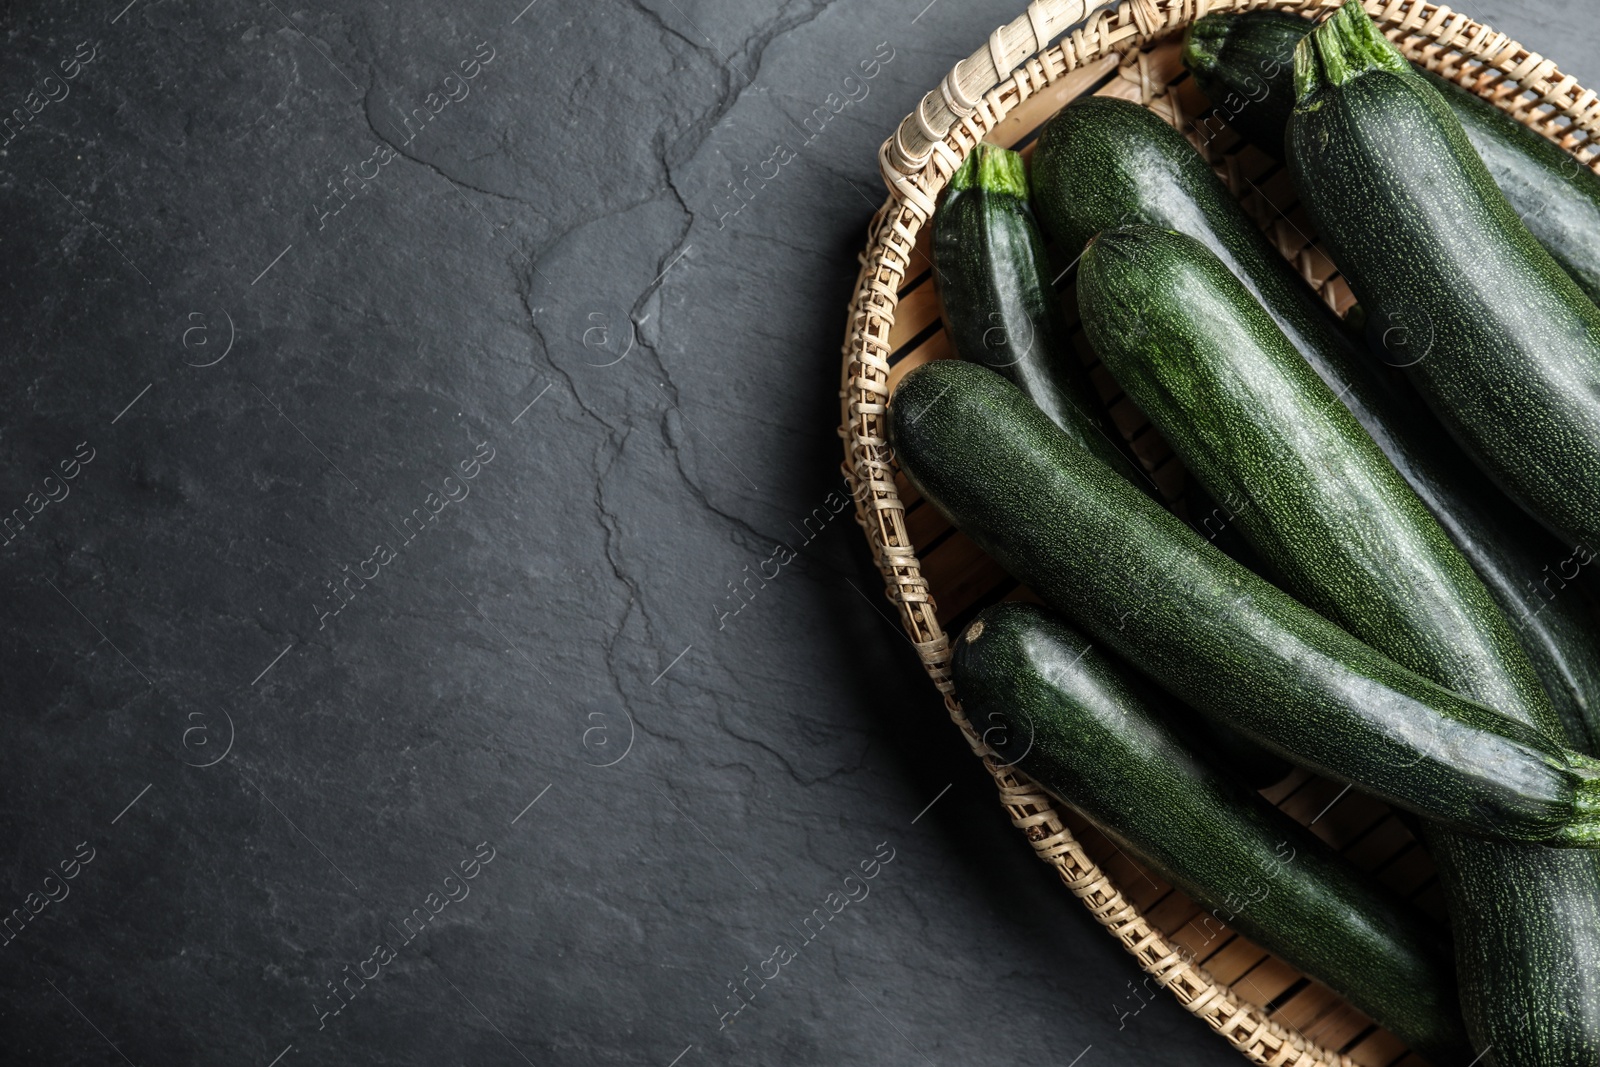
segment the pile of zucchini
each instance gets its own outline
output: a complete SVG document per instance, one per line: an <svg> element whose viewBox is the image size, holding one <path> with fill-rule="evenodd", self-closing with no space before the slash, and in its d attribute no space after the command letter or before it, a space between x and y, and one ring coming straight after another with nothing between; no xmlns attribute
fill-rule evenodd
<svg viewBox="0 0 1600 1067"><path fill-rule="evenodd" d="M1072 101L1043 128L1031 158L980 144L953 178L932 223L937 283L957 359L930 363L906 375L889 405L890 437L899 466L922 494L1044 603L1000 602L981 611L954 643L953 678L965 711L997 751L1208 910L1347 999L1437 1064L1562 1067L1600 1062L1600 638L1581 573L1600 528L1600 182L1565 152L1465 91L1412 68L1352 0L1318 26L1281 11L1207 15L1189 30L1183 61L1231 127L1285 163L1324 247L1361 303L1365 338L1338 321L1273 247L1186 138L1141 106L1097 96ZM1256 792L1292 764L1347 784L1396 807L1435 860L1448 910L1448 933L1355 868ZM1069 340L1043 234L1074 272L1077 309L1093 352L1183 463L1192 481L1184 519L1167 506L1104 413Z"/></svg>

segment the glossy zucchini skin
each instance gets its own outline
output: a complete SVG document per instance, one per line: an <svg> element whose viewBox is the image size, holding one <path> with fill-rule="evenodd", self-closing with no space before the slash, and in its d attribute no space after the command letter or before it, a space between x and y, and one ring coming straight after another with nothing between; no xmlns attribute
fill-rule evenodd
<svg viewBox="0 0 1600 1067"><path fill-rule="evenodd" d="M1048 231L1075 257L1095 233L1132 222L1183 232L1201 241L1236 275L1320 376L1371 435L1473 565L1500 606L1512 620L1575 746L1600 752L1600 628L1586 599L1566 590L1557 571L1574 552L1507 501L1491 481L1454 445L1411 388L1380 366L1339 325L1248 216L1185 138L1149 110L1122 100L1092 97L1073 101L1048 123L1035 150L1032 179L1036 208ZM1271 94L1256 107L1280 98Z"/></svg>
<svg viewBox="0 0 1600 1067"><path fill-rule="evenodd" d="M1512 498L1570 545L1595 545L1600 534L1600 311L1518 219L1437 90L1411 68L1357 5L1346 4L1296 47L1296 104L1287 139L1287 161L1305 206L1332 257L1374 323L1391 323L1408 334L1408 375L1457 441Z"/></svg>
<svg viewBox="0 0 1600 1067"><path fill-rule="evenodd" d="M1420 68L1417 72L1437 88L1501 191L1528 228L1592 300L1600 296L1600 179L1569 153L1473 93ZM1215 12L1194 22L1186 34L1182 60L1219 114L1246 139L1278 159L1283 157L1285 133L1294 107L1293 51L1314 24L1290 11ZM1216 128L1209 116L1198 123L1208 133Z"/></svg>
<svg viewBox="0 0 1600 1067"><path fill-rule="evenodd" d="M952 177L933 219L932 252L944 323L958 357L992 368L1017 385L1059 428L1143 489L1154 484L1116 445L1121 438L1102 413L1100 401L1068 338L1057 295L1048 283L1049 259L1030 205L1025 164L1017 152L980 142Z"/></svg>
<svg viewBox="0 0 1600 1067"><path fill-rule="evenodd" d="M1293 52L1300 39L1313 28L1314 22L1286 10L1242 13L1220 12L1204 15L1186 28L1181 56L1184 65L1215 110L1195 120L1197 127L1209 141L1225 123L1250 142L1276 158L1282 159L1284 136L1293 107Z"/></svg>
<svg viewBox="0 0 1600 1067"><path fill-rule="evenodd" d="M952 668L956 692L969 719L997 751L1203 907L1265 948L1325 984L1420 1051L1443 1063L1470 1059L1444 937L1262 798L1197 759L1168 724L1170 700L1051 613L1035 605L1003 603L986 608L955 643Z"/></svg>
<svg viewBox="0 0 1600 1067"><path fill-rule="evenodd" d="M1592 300L1600 300L1600 178L1565 150L1519 122L1489 102L1427 71L1418 72L1443 95L1497 185L1529 230Z"/></svg>
<svg viewBox="0 0 1600 1067"><path fill-rule="evenodd" d="M1562 727L1510 625L1472 568L1414 492L1233 275L1203 245L1183 235L1143 227L1101 235L1085 256L1078 285L1084 325L1107 367L1190 469L1213 493L1230 492L1250 501L1237 518L1244 535L1293 592L1354 635L1423 676L1557 738ZM1501 1067L1595 1062L1600 1056L1600 875L1598 854L1493 841L1425 826L1421 833L1438 863L1457 941L1462 1005L1478 1049L1489 1049Z"/></svg>
<svg viewBox="0 0 1600 1067"><path fill-rule="evenodd" d="M1435 862L1452 920L1462 1011L1474 1048L1486 1052L1478 1063L1499 1067L1562 1067L1600 1062L1600 909L1596 889L1600 868L1595 854L1488 840L1471 835L1424 830L1423 838Z"/></svg>
<svg viewBox="0 0 1600 1067"><path fill-rule="evenodd" d="M1244 501L1235 523L1289 593L1406 668L1558 738L1561 726L1512 628L1468 562L1377 445L1306 362L1240 281L1199 240L1146 225L1103 232L1083 255L1077 296L1086 333L1114 378L1162 434L1191 473L1214 495Z"/></svg>
<svg viewBox="0 0 1600 1067"><path fill-rule="evenodd" d="M1595 620L1593 603L1582 588L1569 588L1580 567L1594 555L1582 549L1568 553L1551 534L1529 521L1528 539L1519 542L1495 535L1488 523L1474 528L1436 513L1457 545L1463 549L1507 617L1512 621L1559 718L1569 745L1591 754L1600 753L1600 623ZM1522 527L1527 516L1507 501L1494 521L1508 527ZM1537 572L1531 566L1539 561L1527 546L1543 546L1545 562ZM1496 490L1480 499L1491 502L1504 497Z"/></svg>
<svg viewBox="0 0 1600 1067"><path fill-rule="evenodd" d="M981 141L953 175L933 218L932 253L944 324L958 357L992 368L1014 383L1064 432L1157 500L1156 484L1121 446L1122 437L1108 419L1088 375L1069 341L1058 294L1049 283L1049 259L1030 202L1026 167L1020 154ZM1215 758L1259 789L1281 780L1292 770L1288 762L1228 728L1205 723L1196 726ZM1230 525L1209 533L1223 550L1238 558L1249 553ZM1208 499L1192 500L1208 515L1216 506Z"/></svg>
<svg viewBox="0 0 1600 1067"><path fill-rule="evenodd" d="M1488 836L1580 847L1598 844L1600 765L1485 707L1458 696L1394 663L1226 556L1061 433L1026 397L997 374L974 364L946 359L917 368L903 379L889 407L890 440L902 470L941 512L1019 580L1165 688L1205 715L1226 722L1291 760L1441 823Z"/></svg>

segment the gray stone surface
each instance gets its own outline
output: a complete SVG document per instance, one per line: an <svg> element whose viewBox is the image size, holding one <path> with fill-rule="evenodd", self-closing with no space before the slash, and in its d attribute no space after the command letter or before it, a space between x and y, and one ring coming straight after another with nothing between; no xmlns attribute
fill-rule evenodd
<svg viewBox="0 0 1600 1067"><path fill-rule="evenodd" d="M8 4L0 103L28 116L0 153L5 403L0 419L0 509L56 496L4 547L3 910L42 908L0 951L0 1038L10 1063L93 1064L1117 1063L1232 1064L1235 1056L1164 998L1120 1026L1116 1011L1136 970L1018 839L894 628L848 512L835 518L838 346L865 221L881 197L873 151L924 90L1019 7L1019 2L650 3L174 3ZM1598 84L1594 23L1581 4L1481 2L1476 12ZM866 861L871 891L806 940L800 923ZM734 1019L728 986L802 941L800 950ZM800 550L736 615L729 594L783 542ZM814 134L800 125L833 92L857 97ZM782 162L737 215L729 184ZM360 571L348 604L328 586Z"/></svg>

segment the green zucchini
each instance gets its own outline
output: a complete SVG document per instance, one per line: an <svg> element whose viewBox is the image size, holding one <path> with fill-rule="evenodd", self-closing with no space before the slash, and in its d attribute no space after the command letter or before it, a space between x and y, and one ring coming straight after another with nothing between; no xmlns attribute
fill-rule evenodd
<svg viewBox="0 0 1600 1067"><path fill-rule="evenodd" d="M1355 0L1350 1L1296 46L1296 106L1288 128L1287 161L1307 213L1373 323L1392 323L1412 338L1408 375L1458 442L1513 499L1571 545L1594 545L1600 537L1600 311L1536 240L1509 205L1441 96L1388 42Z"/></svg>
<svg viewBox="0 0 1600 1067"><path fill-rule="evenodd" d="M1030 207L1025 163L1019 153L980 142L952 177L933 219L932 245L935 274L946 329L958 357L992 368L1017 385L1059 428L1143 489L1154 485L1115 444L1122 439L1104 418L1097 394L1069 342L1057 295L1048 283L1049 259Z"/></svg>
<svg viewBox="0 0 1600 1067"><path fill-rule="evenodd" d="M1120 445L1121 436L1107 420L1093 386L1068 339L1058 295L1048 281L1049 258L1030 203L1026 166L1021 154L980 141L952 177L933 219L933 264L945 326L958 357L990 367L1012 381L1064 431L1157 500L1161 497L1153 480ZM1208 532L1223 550L1238 558L1249 551L1227 525ZM1199 492L1190 504L1202 514L1211 515L1218 505Z"/></svg>
<svg viewBox="0 0 1600 1067"><path fill-rule="evenodd" d="M1555 745L1534 730L1440 687L1390 661L1223 554L1058 430L1021 392L993 371L964 361L944 360L917 367L902 380L889 407L890 441L901 468L924 496L1012 575L1196 710L1241 730L1280 755L1426 817L1488 836L1581 848L1600 846L1600 762Z"/></svg>
<svg viewBox="0 0 1600 1067"><path fill-rule="evenodd" d="M1268 564L1302 600L1401 665L1556 738L1562 726L1506 619L1473 569L1409 486L1236 278L1198 240L1150 227L1101 234L1083 257L1077 286L1084 327L1110 371L1204 486L1248 500L1236 524ZM1481 1049L1493 1049L1500 1067L1595 1063L1600 1046L1600 854L1488 840L1425 826L1421 835L1438 861L1458 947L1458 968L1469 1029Z"/></svg>
<svg viewBox="0 0 1600 1067"><path fill-rule="evenodd" d="M1195 126L1208 142L1228 126L1274 158L1282 158L1285 131L1293 108L1293 51L1299 40L1314 27L1311 21L1289 11L1270 10L1246 12L1217 12L1200 17L1185 32L1181 55L1183 64L1214 109L1195 120Z"/></svg>
<svg viewBox="0 0 1600 1067"><path fill-rule="evenodd" d="M1485 1050L1480 1067L1567 1067L1600 1062L1600 914L1595 887L1600 874L1594 852L1576 853L1530 845L1491 841L1475 836L1424 830L1423 838L1434 860L1453 922L1462 1011L1475 1048Z"/></svg>
<svg viewBox="0 0 1600 1067"><path fill-rule="evenodd" d="M1290 762L1235 729L1196 714L1174 703L1169 705L1169 724L1189 748L1204 758L1207 762L1255 791L1264 790L1283 781L1295 769Z"/></svg>
<svg viewBox="0 0 1600 1067"><path fill-rule="evenodd" d="M1116 443L1123 439L1103 414L1103 407L1068 338L1058 295L1048 282L1049 260L1030 203L1025 163L1018 153L980 141L952 177L932 222L933 265L946 329L958 357L990 367L1018 386L1060 429L1150 495L1159 497L1154 481ZM1232 731L1200 725L1195 736L1219 761L1260 789L1278 782L1292 770L1288 762ZM1248 552L1230 523L1205 530L1221 548L1238 558ZM1190 500L1204 516L1212 515L1217 507L1198 490Z"/></svg>
<svg viewBox="0 0 1600 1067"><path fill-rule="evenodd" d="M1034 605L1001 602L984 610L955 643L952 667L955 690L966 714L994 749L1212 914L1333 990L1436 1062L1463 1062L1470 1057L1443 938L1321 842L1258 795L1218 773L1190 752L1168 724L1167 699L1050 613Z"/></svg>
<svg viewBox="0 0 1600 1067"><path fill-rule="evenodd" d="M1118 384L1166 439L1189 472L1212 494L1243 500L1234 523L1271 569L1301 601L1405 667L1558 738L1561 727L1514 631L1470 565L1367 433L1305 361L1240 281L1205 246L1191 236L1135 225L1099 235L1082 257L1076 289L1085 332Z"/></svg>
<svg viewBox="0 0 1600 1067"><path fill-rule="evenodd" d="M1072 102L1046 125L1035 150L1032 179L1037 213L1069 257L1077 256L1093 234L1127 223L1144 223L1188 234L1204 243L1245 285L1325 382L1335 391L1464 552L1518 632L1575 746L1600 752L1600 632L1585 599L1559 590L1571 571L1552 579L1548 571L1572 564L1573 553L1503 497L1493 484L1451 443L1408 386L1374 364L1284 260L1185 138L1149 110L1122 100L1089 96Z"/></svg>
<svg viewBox="0 0 1600 1067"><path fill-rule="evenodd" d="M1419 68L1418 72L1438 90L1509 203L1533 234L1591 299L1600 298L1600 177L1555 143L1517 121L1495 105L1460 86ZM1216 110L1195 123L1206 137L1214 136L1224 121L1257 147L1280 159L1283 155L1285 134L1294 105L1293 52L1314 24L1292 12L1263 10L1246 12L1216 12L1192 23L1185 37L1182 60Z"/></svg>

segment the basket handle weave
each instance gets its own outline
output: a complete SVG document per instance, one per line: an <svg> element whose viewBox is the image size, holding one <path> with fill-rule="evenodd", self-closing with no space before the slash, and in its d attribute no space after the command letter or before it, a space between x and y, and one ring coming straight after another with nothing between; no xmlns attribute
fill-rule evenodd
<svg viewBox="0 0 1600 1067"><path fill-rule="evenodd" d="M905 195L910 195L909 175L921 170L957 121L973 114L984 97L1029 58L1045 50L1056 37L1100 9L1111 6L1113 0L1032 0L1023 15L994 30L985 46L956 64L936 89L926 94L912 113L905 118L880 152L880 167L886 184Z"/></svg>

